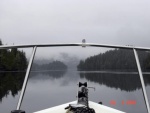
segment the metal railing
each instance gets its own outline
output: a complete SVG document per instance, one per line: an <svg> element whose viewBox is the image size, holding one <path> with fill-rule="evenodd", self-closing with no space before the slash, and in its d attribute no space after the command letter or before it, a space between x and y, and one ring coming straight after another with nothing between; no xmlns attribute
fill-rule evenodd
<svg viewBox="0 0 150 113"><path fill-rule="evenodd" d="M61 43L63 44L35 44L19 45L4 45L0 46L0 49L4 49L21 48L29 48L33 47L33 51L29 62L25 77L21 92L17 107L17 108L15 109L20 110L20 107L23 99L27 84L31 68L33 61L36 51L37 47L61 47L72 46L76 46L87 47L85 46L94 47L100 47L113 48L128 49L133 50L136 62L139 75L142 87L142 89L146 106L148 113L150 113L150 108L148 99L146 89L144 80L140 64L138 55L137 50L143 50L150 51L150 48L146 47L140 47L128 46L116 45L102 44L86 43L75 43L65 44Z"/></svg>

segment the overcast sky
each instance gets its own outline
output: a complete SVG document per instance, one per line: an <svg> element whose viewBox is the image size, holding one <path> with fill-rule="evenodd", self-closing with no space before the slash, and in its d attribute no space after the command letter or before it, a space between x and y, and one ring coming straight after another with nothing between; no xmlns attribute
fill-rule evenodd
<svg viewBox="0 0 150 113"><path fill-rule="evenodd" d="M86 39L90 43L110 44L129 45L142 46L146 46L150 47L150 0L0 0L0 37L4 43L11 44L21 44L44 43L74 43L81 42L82 39Z"/></svg>

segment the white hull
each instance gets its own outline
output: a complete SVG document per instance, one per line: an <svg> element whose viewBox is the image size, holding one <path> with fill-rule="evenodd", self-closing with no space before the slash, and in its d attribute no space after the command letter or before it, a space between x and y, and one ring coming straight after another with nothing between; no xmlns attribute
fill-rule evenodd
<svg viewBox="0 0 150 113"><path fill-rule="evenodd" d="M96 113L126 113L121 111L120 111L113 108L108 107L94 102L89 101L89 107L94 109ZM75 101L71 102L57 106L43 110L35 112L33 113L67 113L67 110L63 109L65 108L70 104L76 104L77 102L78 101Z"/></svg>

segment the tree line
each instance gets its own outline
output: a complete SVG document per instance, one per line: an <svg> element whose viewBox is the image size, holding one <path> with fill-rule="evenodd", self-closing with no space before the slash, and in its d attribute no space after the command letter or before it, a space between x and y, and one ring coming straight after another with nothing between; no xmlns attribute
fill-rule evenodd
<svg viewBox="0 0 150 113"><path fill-rule="evenodd" d="M14 48L10 50L6 49L0 49L0 70L3 71L21 71L26 69L27 65L27 59L25 53L26 52L20 51L16 48ZM0 41L0 46L3 45L1 39Z"/></svg>
<svg viewBox="0 0 150 113"><path fill-rule="evenodd" d="M54 61L46 64L42 64L40 65L36 63L33 64L32 70L66 70L67 68L67 67L63 62L59 61Z"/></svg>
<svg viewBox="0 0 150 113"><path fill-rule="evenodd" d="M85 59L86 60L81 60L77 66L77 69L81 71L86 70L84 71L99 70L126 70L130 71L137 70L136 62L135 59L134 54L132 50L120 49L113 49L115 50L111 50L104 52L106 53L101 53L97 55L91 56ZM147 71L150 70L150 53L145 51L138 51L139 58L141 66L143 71Z"/></svg>

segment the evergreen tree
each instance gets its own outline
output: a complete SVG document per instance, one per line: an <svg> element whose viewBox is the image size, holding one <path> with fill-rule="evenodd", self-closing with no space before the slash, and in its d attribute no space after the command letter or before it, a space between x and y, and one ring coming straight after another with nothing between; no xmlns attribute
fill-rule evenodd
<svg viewBox="0 0 150 113"><path fill-rule="evenodd" d="M16 71L21 70L25 70L27 66L27 61L25 53L22 51L17 50L17 48L13 48L10 50L4 49L0 49L0 70L3 71L13 71L11 70ZM1 39L0 41L0 45L3 45Z"/></svg>
<svg viewBox="0 0 150 113"><path fill-rule="evenodd" d="M132 50L120 49L113 49L115 50L111 50L104 52L106 53L101 53L97 55L91 56L86 59L84 60L86 61L81 60L77 67L79 71L80 70L86 70L84 71L93 70L126 70L130 71L130 70L132 71L137 69L137 68L133 51ZM140 61L141 66L143 70L147 70L150 69L150 53L143 51L138 51L138 53Z"/></svg>

